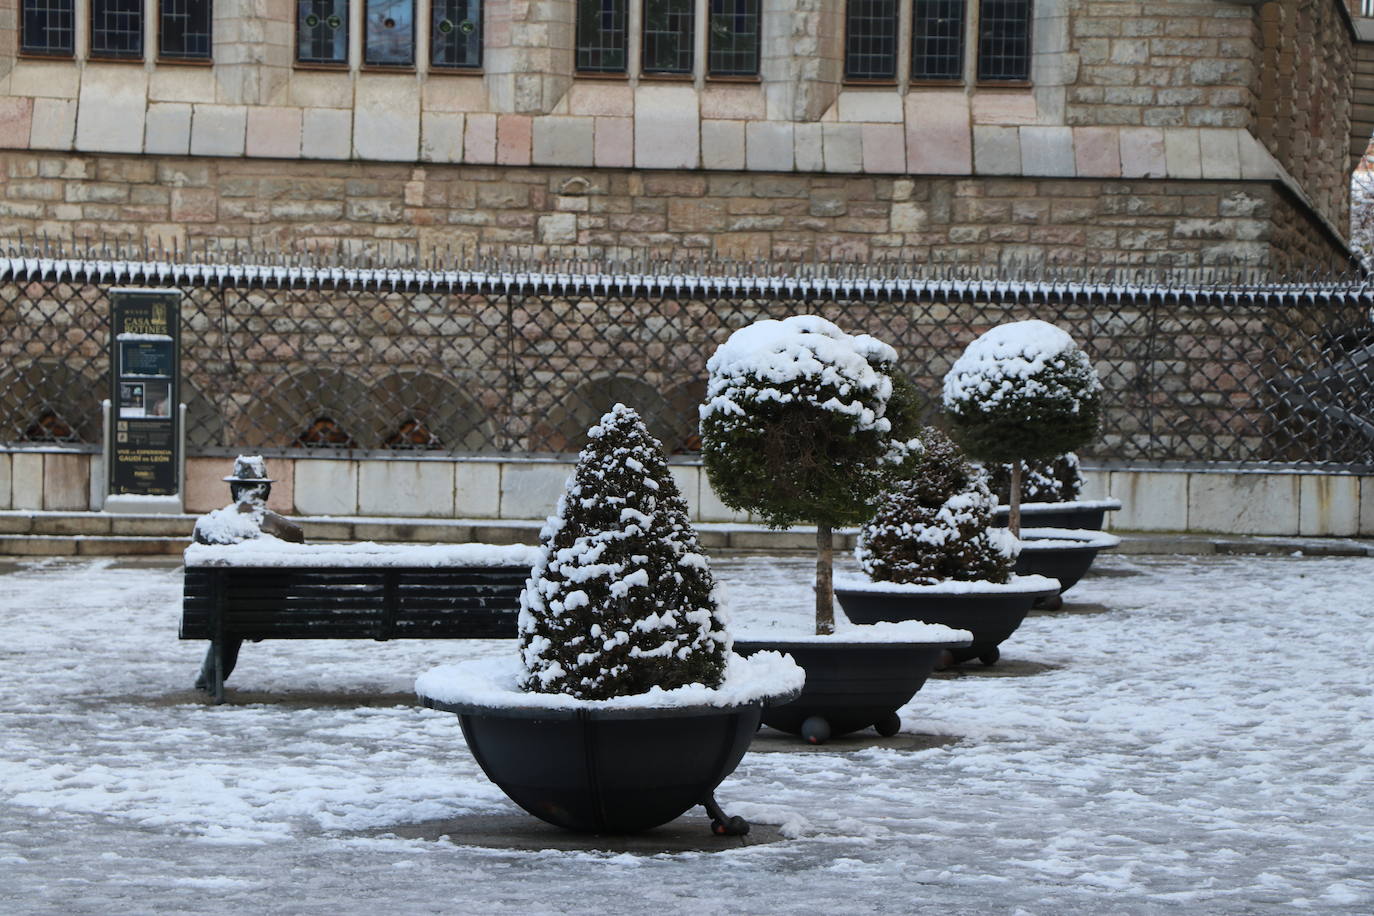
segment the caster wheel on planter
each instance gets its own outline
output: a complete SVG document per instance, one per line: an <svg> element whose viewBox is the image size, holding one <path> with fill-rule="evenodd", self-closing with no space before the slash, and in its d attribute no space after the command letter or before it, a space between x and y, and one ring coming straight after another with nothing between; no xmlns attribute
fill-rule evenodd
<svg viewBox="0 0 1374 916"><path fill-rule="evenodd" d="M1043 610L1050 611L1057 611L1063 608L1064 602L1061 594L1056 593L1055 595L1039 599L1036 603L1036 607Z"/></svg>
<svg viewBox="0 0 1374 916"><path fill-rule="evenodd" d="M984 666L993 666L1000 659L1000 650L995 647L977 656Z"/></svg>
<svg viewBox="0 0 1374 916"><path fill-rule="evenodd" d="M885 717L874 725L875 730L881 737L891 737L895 735L900 731L901 723L900 717L894 712Z"/></svg>
<svg viewBox="0 0 1374 916"><path fill-rule="evenodd" d="M750 825L743 817L733 816L724 820L718 819L713 819L711 825L712 832L718 836L746 836L750 830Z"/></svg>
<svg viewBox="0 0 1374 916"><path fill-rule="evenodd" d="M831 727L825 718L818 716L812 716L803 721L801 725L801 735L808 743L815 744L825 743L831 735Z"/></svg>

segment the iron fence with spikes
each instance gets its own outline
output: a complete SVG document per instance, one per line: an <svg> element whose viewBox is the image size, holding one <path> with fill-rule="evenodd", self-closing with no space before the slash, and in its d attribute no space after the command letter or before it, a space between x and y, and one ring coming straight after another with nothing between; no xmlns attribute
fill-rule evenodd
<svg viewBox="0 0 1374 916"><path fill-rule="evenodd" d="M182 292L183 389L192 454L219 454L246 449L297 455L330 451L443 455L565 453L580 448L586 428L617 399L638 407L671 452L692 453L707 358L732 330L758 319L811 312L892 343L935 420L942 376L972 337L1002 322L1038 317L1066 328L1093 358L1106 388L1104 435L1082 455L1095 465L1286 465L1346 471L1374 468L1374 290L1363 276L1275 276L1250 267L1173 272L950 268L908 264L748 263L664 258L651 252L629 253L619 260L539 260L537 252L475 250L417 255L409 248L278 252L212 245L163 251L127 241L93 240L75 246L40 238L0 246L0 443L94 446L99 437L98 404L106 389L108 289L129 285L177 288Z"/></svg>

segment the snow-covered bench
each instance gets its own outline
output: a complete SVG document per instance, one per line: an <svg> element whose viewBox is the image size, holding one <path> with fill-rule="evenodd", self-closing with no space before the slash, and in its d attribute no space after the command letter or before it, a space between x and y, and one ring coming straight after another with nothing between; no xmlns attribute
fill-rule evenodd
<svg viewBox="0 0 1374 916"><path fill-rule="evenodd" d="M233 665L239 643L244 640L291 639L515 638L520 591L538 554L536 547L477 544L420 546L364 544L301 545L266 537L227 546L192 545L185 552L185 576L180 639L210 639L212 647L205 685L218 704L223 701L223 683Z"/></svg>

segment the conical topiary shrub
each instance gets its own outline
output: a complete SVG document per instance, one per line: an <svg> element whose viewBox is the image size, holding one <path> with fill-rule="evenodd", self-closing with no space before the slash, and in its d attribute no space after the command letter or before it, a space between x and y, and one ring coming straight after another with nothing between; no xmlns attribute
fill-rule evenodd
<svg viewBox="0 0 1374 916"><path fill-rule="evenodd" d="M1102 387L1090 360L1065 331L1040 320L1030 320L998 326L971 342L944 379L942 404L951 422L954 437L972 457L987 462L1012 462L1009 526L1014 534L1019 534L1021 461L1050 458L1090 442L1100 428Z"/></svg>
<svg viewBox="0 0 1374 916"><path fill-rule="evenodd" d="M688 516L687 506L667 468L660 446L634 410L618 403L594 425L556 512L540 534L544 553L533 569L521 599L519 634L526 690L599 700L698 683L711 688L720 687L730 646L715 600L713 579Z"/></svg>
<svg viewBox="0 0 1374 916"><path fill-rule="evenodd" d="M1079 498L1084 483L1079 460L1074 452L1068 452L1046 460L1031 460L1022 462L1021 501L1043 503L1073 502ZM1013 464L993 462L985 466L988 477L988 486L1001 503L1009 503Z"/></svg>
<svg viewBox="0 0 1374 916"><path fill-rule="evenodd" d="M728 507L753 512L771 528L811 522L817 526L816 633L833 633L832 528L860 523L870 515L883 485L884 472L906 453L894 450L887 410L893 384L884 369L897 362L892 348L866 335L851 336L819 316L795 316L782 321L764 320L734 332L708 361L709 378L706 400L701 408L702 460L714 491Z"/></svg>
<svg viewBox="0 0 1374 916"><path fill-rule="evenodd" d="M990 527L997 501L988 488L982 471L973 467L952 440L934 428L926 428L920 438L923 447L910 464L908 475L893 480L882 500L877 514L861 527L855 555L866 574L874 580L928 585L949 580L1003 583L1009 581L1017 554L1017 540L1004 529Z"/></svg>

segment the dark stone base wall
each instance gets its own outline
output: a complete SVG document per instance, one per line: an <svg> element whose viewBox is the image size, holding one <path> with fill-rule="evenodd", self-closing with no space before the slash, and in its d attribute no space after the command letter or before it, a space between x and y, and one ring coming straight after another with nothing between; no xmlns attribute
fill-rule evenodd
<svg viewBox="0 0 1374 916"><path fill-rule="evenodd" d="M890 177L384 164L68 154L0 152L0 238L44 236L64 240L140 237L164 246L199 247L207 240L278 250L401 245L428 252L518 247L528 257L622 256L645 250L662 255L699 255L741 259L876 261L887 259L966 265L1200 267L1245 262L1278 270L1345 269L1345 248L1294 199L1275 184L1233 181Z"/></svg>

